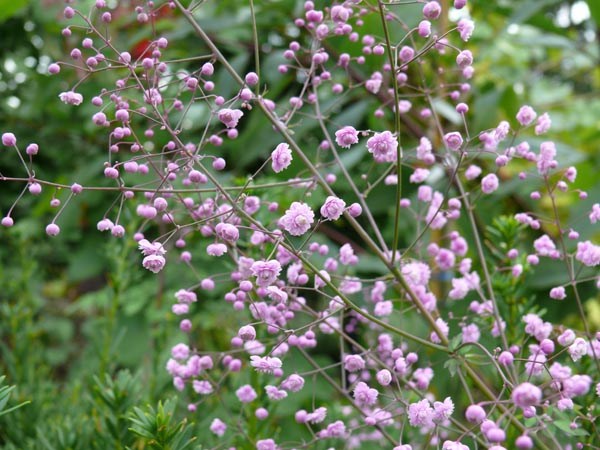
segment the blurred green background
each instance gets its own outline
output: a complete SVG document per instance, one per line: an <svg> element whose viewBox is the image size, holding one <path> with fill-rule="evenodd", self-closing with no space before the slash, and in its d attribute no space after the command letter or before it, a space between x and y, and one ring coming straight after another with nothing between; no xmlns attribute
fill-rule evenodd
<svg viewBox="0 0 600 450"><path fill-rule="evenodd" d="M15 227L0 230L0 373L7 376L6 382L17 385L7 407L27 400L33 403L0 418L0 445L8 449L73 449L143 447L138 437L128 431L131 408L175 395L164 366L171 345L182 339L175 316L170 313L171 296L186 276L184 271L168 270L154 277L141 269L139 254L131 239L113 239L96 231L96 225L115 198L112 194L88 193L73 200L59 221L63 233L49 240L43 230L54 214L49 202L55 192L46 188L40 197L24 196L13 212ZM577 186L590 194L587 203L564 197L565 221L589 239L598 238L584 216L594 199L600 199L600 38L600 2L551 0L470 0L470 7L477 30L467 46L474 53L476 74L469 99L471 131L495 127L500 120L512 120L521 104L530 104L539 112L549 111L554 125L547 138L556 141L561 163L575 165L579 171ZM58 93L69 89L78 75L65 69L58 78L46 75L49 62L64 58L70 49L60 32L64 25L61 1L0 0L0 131L13 131L21 143L38 142L41 148L35 162L36 177L66 184L106 185L99 169L106 158L106 136L94 127L89 117L97 110L87 102L77 109L59 102ZM300 1L256 1L263 78L273 99L283 98L298 89L295 78L277 72L288 37L289 18L301 8ZM222 0L204 5L198 18L242 74L253 69L252 37L248 2ZM241 130L240 137L225 147L231 183L242 182L247 172L256 169L279 141L263 118L253 113ZM225 291L219 286L197 309L194 322L199 324L191 339L208 348L227 348L230 335L222 331L240 326L219 300ZM173 13L158 22L158 30L170 39L173 58L205 51L181 15ZM371 113L378 107L374 99L360 94L340 98L337 121L373 129L386 128ZM550 265L529 278L519 295L543 300L564 275L562 266ZM129 2L121 2L114 26L124 49L134 52L146 37L135 25ZM483 215L515 211L528 205L528 192L520 192L519 184L505 183L499 202L479 212ZM392 223L385 191L376 189L371 196L374 214L388 237ZM4 148L0 152L0 172L6 176L25 176L14 153ZM591 285L582 285L591 323L600 329L600 301ZM0 213L4 216L23 186L3 181L0 185ZM189 137L200 137L208 115L200 106L190 113ZM549 320L563 317L562 323L579 323L574 307L549 305ZM311 132L317 125L308 123L294 130L302 144L313 147L318 140ZM92 78L79 89L87 100L97 93L107 80ZM236 88L220 68L216 77L220 95L232 94ZM357 155L348 154L348 168L361 174L369 165ZM337 224L327 237L332 245L342 245L339 236L350 232ZM440 101L439 112L450 125L456 118L450 105ZM140 223L132 211L126 211L129 236ZM377 265L365 257L359 271L377 273ZM285 407L292 411L312 400L301 396ZM200 431L212 417L197 416ZM203 261L199 251L196 263L202 275ZM326 363L329 359L325 352L314 357ZM418 111L412 111L414 122L419 124ZM321 391L324 401L330 393L325 387ZM365 24L377 32L377 22ZM285 203L286 191L276 193ZM419 136L408 136L406 146Z"/></svg>

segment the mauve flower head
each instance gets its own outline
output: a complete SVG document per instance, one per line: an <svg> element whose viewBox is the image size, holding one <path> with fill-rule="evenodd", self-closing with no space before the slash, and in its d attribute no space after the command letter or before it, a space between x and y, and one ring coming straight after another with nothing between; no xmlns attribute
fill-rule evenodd
<svg viewBox="0 0 600 450"><path fill-rule="evenodd" d="M261 287L266 287L274 283L277 279L281 271L281 267L280 263L276 260L271 260L267 261L259 261L253 262L250 268L251 274L256 277L256 284Z"/></svg>
<svg viewBox="0 0 600 450"><path fill-rule="evenodd" d="M460 34L462 40L466 42L470 39L474 30L474 23L472 20L466 19L460 19L457 25L457 28Z"/></svg>
<svg viewBox="0 0 600 450"><path fill-rule="evenodd" d="M481 181L481 186L482 192L486 194L490 194L497 190L499 185L499 181L497 176L494 174L487 174Z"/></svg>
<svg viewBox="0 0 600 450"><path fill-rule="evenodd" d="M344 148L348 148L352 145L358 143L359 139L358 138L358 131L354 127L350 126L345 126L336 132L335 135L336 142L340 147Z"/></svg>
<svg viewBox="0 0 600 450"><path fill-rule="evenodd" d="M583 242L579 242L577 245L577 251L575 256L576 260L589 267L594 267L600 264L600 246L594 244L588 240Z"/></svg>
<svg viewBox="0 0 600 450"><path fill-rule="evenodd" d="M359 406L370 406L374 405L377 401L378 395L379 394L377 390L373 388L369 388L367 384L361 381L355 386L353 395L356 402Z"/></svg>
<svg viewBox="0 0 600 450"><path fill-rule="evenodd" d="M454 410L454 404L450 397L446 397L443 402L435 401L433 406L434 408L434 417L433 419L437 422L443 422L448 419L452 414Z"/></svg>
<svg viewBox="0 0 600 450"><path fill-rule="evenodd" d="M320 210L321 215L326 219L331 220L335 220L339 219L342 215L344 211L346 204L343 200L334 196L328 196L326 200Z"/></svg>
<svg viewBox="0 0 600 450"><path fill-rule="evenodd" d="M153 272L153 273L157 273L161 271L165 266L166 262L165 258L160 255L154 254L145 257L142 262L143 267Z"/></svg>
<svg viewBox="0 0 600 450"><path fill-rule="evenodd" d="M536 135L540 135L546 133L550 128L552 123L550 117L548 113L544 113L539 117L538 118L535 128L535 133Z"/></svg>
<svg viewBox="0 0 600 450"><path fill-rule="evenodd" d="M479 405L474 404L468 407L465 412L465 417L469 422L474 423L480 423L486 418L486 414L484 409Z"/></svg>
<svg viewBox="0 0 600 450"><path fill-rule="evenodd" d="M409 423L411 426L418 427L424 427L429 428L433 427L434 411L428 399L424 399L418 402L410 404L408 409Z"/></svg>
<svg viewBox="0 0 600 450"><path fill-rule="evenodd" d="M390 131L385 131L381 133L377 133L367 141L367 148L369 152L373 154L375 161L380 163L387 162L395 162L397 158L398 141L397 140Z"/></svg>
<svg viewBox="0 0 600 450"><path fill-rule="evenodd" d="M344 359L344 368L349 372L354 372L365 369L365 362L363 358L359 355L346 355Z"/></svg>
<svg viewBox="0 0 600 450"><path fill-rule="evenodd" d="M251 366L255 368L257 372L266 373L273 373L276 369L280 369L282 366L282 362L279 358L266 356L262 357L255 355L250 356L251 362Z"/></svg>
<svg viewBox="0 0 600 450"><path fill-rule="evenodd" d="M227 253L227 247L225 244L219 243L214 243L208 245L206 250L208 255L213 256L219 257L226 253Z"/></svg>
<svg viewBox="0 0 600 450"><path fill-rule="evenodd" d="M437 19L440 16L441 12L441 8L440 4L436 1L434 0L426 4L423 8L423 14L426 19L433 20Z"/></svg>
<svg viewBox="0 0 600 450"><path fill-rule="evenodd" d="M534 109L528 105L524 105L518 111L516 116L517 120L521 125L526 126L532 123L535 119L537 115Z"/></svg>
<svg viewBox="0 0 600 450"><path fill-rule="evenodd" d="M426 38L430 36L431 34L431 22L427 20L423 20L419 23L418 28L418 33L420 37Z"/></svg>
<svg viewBox="0 0 600 450"><path fill-rule="evenodd" d="M460 149L463 143L463 139L461 134L458 132L451 132L446 134L445 134L443 139L447 147L452 150L456 151Z"/></svg>
<svg viewBox="0 0 600 450"><path fill-rule="evenodd" d="M291 150L287 143L280 143L271 154L272 168L274 172L278 173L282 171L288 167L293 159Z"/></svg>
<svg viewBox="0 0 600 450"><path fill-rule="evenodd" d="M281 384L281 388L282 388L291 392L297 392L301 390L304 386L305 381L300 375L296 374L292 374L285 379Z"/></svg>
<svg viewBox="0 0 600 450"><path fill-rule="evenodd" d="M249 385L247 384L243 386L236 390L236 395L239 401L243 403L249 403L256 399L257 398L257 394L255 390Z"/></svg>
<svg viewBox="0 0 600 450"><path fill-rule="evenodd" d="M567 297L566 296L565 288L563 286L559 286L551 289L549 294L550 298L558 300L562 300Z"/></svg>
<svg viewBox="0 0 600 450"><path fill-rule="evenodd" d="M261 440L257 441L256 446L256 450L279 450L280 447L276 445L275 441L272 439L263 439L265 440Z"/></svg>
<svg viewBox="0 0 600 450"><path fill-rule="evenodd" d="M568 348L568 352L575 363L577 361L587 354L588 348L586 341L582 338L576 338L573 342Z"/></svg>
<svg viewBox="0 0 600 450"><path fill-rule="evenodd" d="M217 114L219 120L228 128L234 128L238 125L239 119L245 114L241 110L237 109L234 110L232 109L225 108L220 110Z"/></svg>
<svg viewBox="0 0 600 450"><path fill-rule="evenodd" d="M468 50L463 50L458 54L456 58L456 62L459 67L464 69L465 68L473 64L473 57L472 53Z"/></svg>
<svg viewBox="0 0 600 450"><path fill-rule="evenodd" d="M521 408L525 408L537 405L541 402L542 392L540 388L528 382L525 382L515 387L511 395L511 399L515 405Z"/></svg>
<svg viewBox="0 0 600 450"><path fill-rule="evenodd" d="M245 325L240 328L238 332L238 335L242 340L247 341L251 341L256 339L256 331L254 327L250 325Z"/></svg>
<svg viewBox="0 0 600 450"><path fill-rule="evenodd" d="M280 223L287 232L294 236L299 236L305 234L310 228L314 220L314 213L307 204L300 202L293 202L282 218L280 219Z"/></svg>
<svg viewBox="0 0 600 450"><path fill-rule="evenodd" d="M1 138L2 142L3 145L8 147L15 146L17 141L17 140L14 134L9 132L5 132L7 133L3 133Z"/></svg>
<svg viewBox="0 0 600 450"><path fill-rule="evenodd" d="M220 437L224 435L227 428L226 424L218 418L215 418L212 422L210 426L210 430L216 435Z"/></svg>
<svg viewBox="0 0 600 450"><path fill-rule="evenodd" d="M138 243L139 250L146 256L154 255L158 255L163 256L166 252L166 251L161 243L157 242L150 243L147 239L141 239ZM107 218L103 220L110 222ZM98 225L99 229L100 229L100 222ZM111 230L114 227L110 227Z"/></svg>
<svg viewBox="0 0 600 450"><path fill-rule="evenodd" d="M455 441L445 440L442 446L442 450L470 450L469 447L457 441Z"/></svg>
<svg viewBox="0 0 600 450"><path fill-rule="evenodd" d="M60 100L64 102L65 104L76 105L80 105L83 101L83 96L80 94L73 91L68 91L60 94L59 95Z"/></svg>

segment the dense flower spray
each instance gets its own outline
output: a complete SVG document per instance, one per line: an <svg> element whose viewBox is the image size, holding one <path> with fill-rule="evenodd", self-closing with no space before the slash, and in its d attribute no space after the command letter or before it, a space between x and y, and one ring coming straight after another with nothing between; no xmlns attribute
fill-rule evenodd
<svg viewBox="0 0 600 450"><path fill-rule="evenodd" d="M110 32L113 16L105 1L95 1L90 14L71 5L64 9L66 37L82 32L81 50L71 41L70 63L59 61L48 66L49 75L64 76L71 65L88 77L115 74L115 89L103 89L90 99L77 92L78 84L57 96L68 106L93 107L90 122L105 134L106 162L96 170L106 181L101 189L116 196L115 206L97 220L97 229L113 239L134 240L142 254L139 265L154 273L188 269L195 282L179 276L171 311L178 319L180 338L165 366L175 388L189 399L188 411L212 415L211 407L227 401L227 415L212 416L207 429L220 440L245 438L256 449L298 448L279 431L283 414L294 419L306 449L325 438L335 446L402 449L555 448L556 442L579 445L599 424L591 412L600 392L600 336L593 334L585 315L578 330L544 320L541 312L514 293L540 263L561 263L565 274L549 292L547 301L573 302L583 311L579 284L599 285L600 246L587 234L561 225L558 209L561 195L587 196L575 188L576 167L561 167L558 147L550 140L527 140L551 131L551 117L527 105L488 130L468 130L469 93L477 57L466 47L476 31L465 0L454 0L454 8L465 13L447 34L439 26L446 2L422 1L416 23L403 23L402 2L338 2L321 9L311 0L303 2L289 28L294 37L280 53L279 75L293 74L301 84L288 97L271 97L261 67L240 74L190 8L179 2L144 2L133 11L140 28L155 33L141 56L120 49ZM74 195L83 195L94 186L65 185L37 178L31 168L40 147L32 143L23 150L14 133L4 130L1 144L19 157L27 176L0 179L23 184L23 195L38 195L50 188L70 193L44 231L59 240L61 213ZM275 138L270 142L252 142L260 155L256 170L241 181L227 173L237 157L226 148L258 120L267 120ZM164 9L175 9L208 51L179 60L167 37L156 36L155 17ZM495 203L510 186L511 169L534 205L512 217L490 218L479 214L479 202ZM206 303L220 302L229 315L217 340L223 348L207 348L196 337ZM344 91L369 100L377 129L343 114ZM207 116L201 136L189 131L190 111L200 104ZM463 121L444 122L432 94L450 105ZM600 207L596 202L585 213L590 226L600 222ZM466 396L447 391L448 376L459 383ZM15 225L12 207L0 221L5 228ZM319 395L321 382L333 387L331 399ZM423 67L439 59L441 67L426 76ZM296 131L307 123L314 125L307 140ZM353 53L337 52L337 41L348 43ZM492 239L481 240L486 225L494 234ZM428 75L445 89L426 86ZM363 174L349 173L358 160ZM391 40L389 28L405 33ZM365 22L375 25L377 33L369 34ZM386 214L391 226L380 223Z"/></svg>

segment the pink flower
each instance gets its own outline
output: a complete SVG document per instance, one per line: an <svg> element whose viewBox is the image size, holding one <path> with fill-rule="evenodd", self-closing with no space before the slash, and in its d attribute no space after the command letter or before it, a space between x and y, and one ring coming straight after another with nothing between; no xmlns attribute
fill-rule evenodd
<svg viewBox="0 0 600 450"><path fill-rule="evenodd" d="M335 132L336 142L340 147L344 148L348 148L352 145L358 143L359 139L358 138L358 132L354 127L350 126L346 126Z"/></svg>
<svg viewBox="0 0 600 450"><path fill-rule="evenodd" d="M533 108L527 105L523 105L519 110L516 116L517 120L521 125L526 126L532 123L535 119L537 115Z"/></svg>
<svg viewBox="0 0 600 450"><path fill-rule="evenodd" d="M256 446L256 450L278 450L280 447L276 445L275 441L272 439L264 439L266 440L261 440L257 441Z"/></svg>
<svg viewBox="0 0 600 450"><path fill-rule="evenodd" d="M543 256L551 256L557 251L555 243L552 240L548 235L544 234L539 238L534 241L533 245L538 255Z"/></svg>
<svg viewBox="0 0 600 450"><path fill-rule="evenodd" d="M234 128L238 125L239 119L245 114L241 110L237 109L233 110L231 109L225 108L220 110L217 114L219 120L228 128Z"/></svg>
<svg viewBox="0 0 600 450"><path fill-rule="evenodd" d="M314 213L307 204L299 202L293 202L280 221L284 229L294 236L299 236L304 234L309 230L311 225L314 221Z"/></svg>
<svg viewBox="0 0 600 450"><path fill-rule="evenodd" d="M568 348L568 352L570 355L573 361L577 361L587 354L587 344L583 338L576 338L573 342Z"/></svg>
<svg viewBox="0 0 600 450"><path fill-rule="evenodd" d="M315 423L319 423L326 419L327 412L327 408L323 407L319 407L311 413L307 414L306 417L306 422Z"/></svg>
<svg viewBox="0 0 600 450"><path fill-rule="evenodd" d="M221 436L223 436L227 428L226 424L218 418L215 418L212 422L210 426L210 430L216 435L220 437Z"/></svg>
<svg viewBox="0 0 600 450"><path fill-rule="evenodd" d="M288 394L285 390L281 390L274 386L268 385L266 386L265 387L265 391L270 400L281 400L287 397L289 395Z"/></svg>
<svg viewBox="0 0 600 450"><path fill-rule="evenodd" d="M369 152L373 154L375 161L380 163L387 162L395 162L397 159L397 150L398 144L397 140L390 131L385 131L381 133L377 133L367 141L367 148Z"/></svg>
<svg viewBox="0 0 600 450"><path fill-rule="evenodd" d="M59 95L60 100L64 102L65 104L76 105L76 106L81 104L83 100L83 96L81 94L73 92L74 91L67 91L69 92L64 92L60 94Z"/></svg>
<svg viewBox="0 0 600 450"><path fill-rule="evenodd" d="M301 390L304 386L305 381L300 375L296 374L292 374L285 379L281 384L282 388L291 392L297 392Z"/></svg>
<svg viewBox="0 0 600 450"><path fill-rule="evenodd" d="M216 225L215 229L216 233L220 238L231 242L236 242L239 238L239 231L236 226L228 223L221 222Z"/></svg>
<svg viewBox="0 0 600 450"><path fill-rule="evenodd" d="M600 246L594 244L590 240L586 241L577 243L577 251L575 257L578 261L585 265L589 267L593 267L600 264Z"/></svg>
<svg viewBox="0 0 600 450"><path fill-rule="evenodd" d="M448 148L455 151L459 150L463 143L463 139L460 133L458 132L452 132L444 135L443 139L445 143Z"/></svg>
<svg viewBox="0 0 600 450"><path fill-rule="evenodd" d="M441 8L440 4L436 1L432 1L428 3L423 7L423 14L426 19L434 20L438 18L440 16L441 12Z"/></svg>
<svg viewBox="0 0 600 450"><path fill-rule="evenodd" d="M474 22L470 20L466 19L460 19L457 25L457 28L460 34L462 40L466 42L470 39L474 30Z"/></svg>
<svg viewBox="0 0 600 450"><path fill-rule="evenodd" d="M143 267L153 272L153 273L157 273L161 271L165 265L166 261L164 257L159 255L153 254L155 255L150 255L145 257L142 262Z"/></svg>
<svg viewBox="0 0 600 450"><path fill-rule="evenodd" d="M16 137L13 133L7 132L8 133L3 133L1 138L2 144L8 147L15 146L17 141Z"/></svg>
<svg viewBox="0 0 600 450"><path fill-rule="evenodd" d="M287 168L290 164L292 160L292 153L287 143L280 143L271 154L272 163L272 167L274 172L278 173L282 171Z"/></svg>
<svg viewBox="0 0 600 450"><path fill-rule="evenodd" d="M409 405L408 413L409 417L409 422L411 426L426 427L428 428L433 426L434 411L430 404L429 400L424 399L416 403L413 403Z"/></svg>
<svg viewBox="0 0 600 450"><path fill-rule="evenodd" d="M434 420L440 422L447 420L452 414L454 410L454 404L450 397L446 397L442 403L438 401L434 402Z"/></svg>
<svg viewBox="0 0 600 450"><path fill-rule="evenodd" d="M257 394L256 392L250 385L246 384L238 389L237 391L236 389L236 395L239 401L243 403L249 403L256 399L257 398Z"/></svg>
<svg viewBox="0 0 600 450"><path fill-rule="evenodd" d="M550 298L558 300L562 300L567 297L566 296L565 288L563 286L559 286L551 289L549 294Z"/></svg>
<svg viewBox="0 0 600 450"><path fill-rule="evenodd" d="M209 244L207 247L207 254L211 256L215 256L217 257L221 256L226 253L227 253L227 247L225 244L219 243L215 243L213 244Z"/></svg>
<svg viewBox="0 0 600 450"><path fill-rule="evenodd" d="M542 397L542 393L541 389L534 385L528 382L524 382L516 387L513 391L511 397L515 405L521 408L525 408L536 405L540 403Z"/></svg>
<svg viewBox="0 0 600 450"><path fill-rule="evenodd" d="M374 405L377 401L378 396L378 392L375 388L370 388L367 384L363 382L359 382L355 387L353 395L356 402L359 406L370 406Z"/></svg>
<svg viewBox="0 0 600 450"><path fill-rule="evenodd" d="M478 423L483 421L486 417L485 410L481 406L473 404L468 407L465 412L465 416L468 421L472 423Z"/></svg>
<svg viewBox="0 0 600 450"><path fill-rule="evenodd" d="M469 50L466 50L462 51L457 55L456 62L459 67L464 69L466 67L472 65L473 61L473 57L471 52Z"/></svg>
<svg viewBox="0 0 600 450"><path fill-rule="evenodd" d="M251 362L251 366L255 368L257 372L266 373L273 373L277 369L281 369L282 365L282 362L279 358L266 356L267 357L262 357L255 355L250 356Z"/></svg>
<svg viewBox="0 0 600 450"><path fill-rule="evenodd" d="M279 275L281 271L281 267L280 263L276 260L272 260L266 261L257 261L252 264L250 268L251 273L257 278L256 284L261 287L266 287L274 283Z"/></svg>
<svg viewBox="0 0 600 450"><path fill-rule="evenodd" d="M147 239L143 239L138 242L139 248L145 256L156 255L165 255L166 251L161 243L156 242L150 243ZM99 230L101 228L99 222L98 226ZM103 220L110 222L107 218Z"/></svg>
<svg viewBox="0 0 600 450"><path fill-rule="evenodd" d="M163 101L162 97L158 89L152 88L149 89L145 91L144 92L144 99L145 103L155 106L156 106L162 103Z"/></svg>
<svg viewBox="0 0 600 450"><path fill-rule="evenodd" d="M550 128L552 123L550 117L547 113L543 113L538 119L535 128L535 133L536 135L540 135L546 133Z"/></svg>
<svg viewBox="0 0 600 450"><path fill-rule="evenodd" d="M499 183L498 177L494 174L487 174L481 181L481 188L483 193L488 194L492 193L493 192L498 189Z"/></svg>
<svg viewBox="0 0 600 450"><path fill-rule="evenodd" d="M340 218L344 211L346 204L343 200L334 196L328 196L325 202L320 210L321 215L326 219L331 220L336 220Z"/></svg>
<svg viewBox="0 0 600 450"><path fill-rule="evenodd" d="M359 355L347 355L344 359L344 369L350 372L354 372L365 369L365 362L363 358Z"/></svg>

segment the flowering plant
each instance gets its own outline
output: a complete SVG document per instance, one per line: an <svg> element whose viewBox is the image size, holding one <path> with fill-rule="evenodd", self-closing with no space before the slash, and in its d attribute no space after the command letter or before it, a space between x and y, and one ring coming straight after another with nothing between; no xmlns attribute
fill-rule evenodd
<svg viewBox="0 0 600 450"><path fill-rule="evenodd" d="M136 244L141 254L136 264L158 276L170 271L177 273L170 310L180 329L164 365L174 387L186 400L188 417L205 416L210 432L197 438L204 447L234 446L260 449L382 446L396 449L557 448L597 446L597 399L600 394L600 336L590 324L581 291L599 288L600 245L577 228L582 221L594 226L600 219L600 209L577 184L577 167L561 164L561 153L550 137L552 118L525 104L493 127L479 130L472 128L471 92L477 58L468 47L476 28L466 1L372 2L352 0L320 7L310 0L303 2L290 23L289 41L272 52L263 51L255 2L250 0L254 71L241 72L204 24L205 2L146 1L127 12L150 38L136 55L120 47L114 24L124 12L98 0L89 9L70 3L64 9L64 35L71 56L48 65L50 75L80 78L57 97L71 108L93 105L90 122L104 134L103 186L41 179L34 168L44 144L23 144L12 130L2 132L2 145L17 154L25 175L2 174L2 183L21 183L24 189L0 221L6 229L15 225L14 209L22 197L53 190L51 206L58 209L44 231L52 238L60 236L62 215L74 199L98 190L116 199L97 221L97 230ZM577 327L545 320L543 310L520 289L540 267L560 266L562 273L542 301L574 303L580 323ZM199 50L183 56L157 25L162 14L171 14L194 33ZM244 148L229 146L260 120L270 123L268 139L243 143L257 149L255 167L240 179L228 171L243 168ZM208 346L200 337L209 303L222 305L220 336ZM531 203L496 214L485 214L510 189L518 189ZM586 214L580 219L566 222L559 207L567 196L578 197ZM87 98L77 90L95 76L113 82ZM269 79L289 76L291 87L281 94L269 92ZM347 114L356 98L367 113ZM145 436L140 412L133 420L141 437ZM277 54L276 75L271 61L265 63L265 55ZM323 353L336 355L325 365L321 358ZM449 25L448 13L459 18Z"/></svg>

